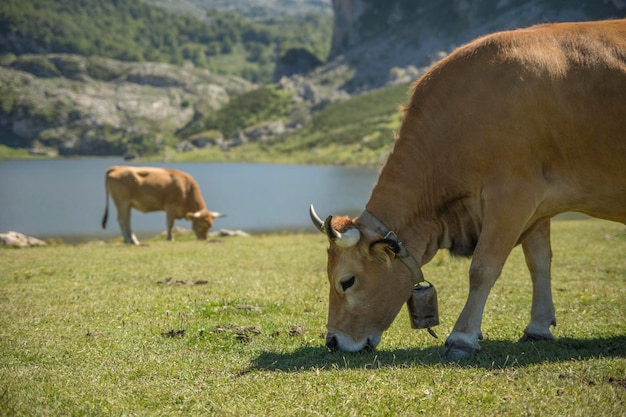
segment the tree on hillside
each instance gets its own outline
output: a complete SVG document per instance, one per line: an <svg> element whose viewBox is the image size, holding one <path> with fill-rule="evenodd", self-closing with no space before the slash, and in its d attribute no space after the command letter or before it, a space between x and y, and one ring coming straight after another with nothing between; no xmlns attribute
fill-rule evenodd
<svg viewBox="0 0 626 417"><path fill-rule="evenodd" d="M5 0L0 3L0 55L11 53L18 55L29 53L67 53L91 56L95 55L128 61L156 61L180 64L185 60L193 62L196 66L236 74L243 74L243 69L254 82L270 82L274 63L284 44L294 44L307 49L324 61L330 45L331 23L329 16L293 17L267 23L248 21L236 13L211 10L203 17L174 14L147 4L139 0ZM226 60L218 60L225 55L233 57Z"/></svg>

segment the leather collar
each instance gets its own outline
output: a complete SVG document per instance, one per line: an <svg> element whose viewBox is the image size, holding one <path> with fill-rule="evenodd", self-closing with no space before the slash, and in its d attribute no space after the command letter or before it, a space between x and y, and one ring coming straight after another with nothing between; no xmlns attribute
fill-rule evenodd
<svg viewBox="0 0 626 417"><path fill-rule="evenodd" d="M357 218L357 222L368 227L385 239L389 239L395 241L400 249L396 256L404 263L411 272L413 277L413 281L415 285L425 281L421 268L415 258L411 255L395 233L386 227L382 222L369 212L366 210Z"/></svg>

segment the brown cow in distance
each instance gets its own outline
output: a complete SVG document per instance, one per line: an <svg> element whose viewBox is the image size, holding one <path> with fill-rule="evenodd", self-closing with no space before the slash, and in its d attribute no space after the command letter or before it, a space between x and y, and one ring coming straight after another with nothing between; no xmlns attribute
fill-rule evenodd
<svg viewBox="0 0 626 417"><path fill-rule="evenodd" d="M522 340L553 339L550 327L556 323L551 287L550 219L557 214L571 211L617 222L626 223L626 19L594 22L549 24L484 36L456 50L431 68L415 82L393 150L381 172L363 213L356 219L329 216L322 221L311 207L310 214L315 226L329 236L327 272L330 284L327 347L354 352L368 345L375 347L406 301L412 296L414 284L423 280L421 266L430 261L439 249L446 249L456 255L473 257L469 271L469 292L466 304L445 344L444 357L451 359L466 358L478 352L483 312L489 293L514 246L521 244L534 287L529 321Z"/></svg>
<svg viewBox="0 0 626 417"><path fill-rule="evenodd" d="M222 217L222 214L207 210L198 185L192 176L184 172L166 168L121 166L112 166L107 170L105 182L106 192L106 203L104 215L102 221L102 228L106 227L108 215L108 195L112 198L117 208L119 223L125 243L139 244L138 238L132 232L130 222L131 208L144 212L165 211L167 223L167 239L172 241L172 229L176 219L186 218L192 222L192 228L198 239L205 240L215 218Z"/></svg>

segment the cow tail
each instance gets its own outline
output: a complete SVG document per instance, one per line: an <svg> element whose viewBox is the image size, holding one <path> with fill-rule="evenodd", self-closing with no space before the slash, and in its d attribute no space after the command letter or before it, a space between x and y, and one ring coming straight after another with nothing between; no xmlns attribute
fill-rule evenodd
<svg viewBox="0 0 626 417"><path fill-rule="evenodd" d="M108 218L109 198L108 179L108 175L105 179L105 209L104 214L102 220L102 228L105 229Z"/></svg>

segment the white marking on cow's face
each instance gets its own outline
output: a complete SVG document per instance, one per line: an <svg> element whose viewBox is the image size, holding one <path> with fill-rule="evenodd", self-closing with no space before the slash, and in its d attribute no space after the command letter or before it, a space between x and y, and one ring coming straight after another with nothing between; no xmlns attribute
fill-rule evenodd
<svg viewBox="0 0 626 417"><path fill-rule="evenodd" d="M187 217L192 223L192 229L196 235L198 239L203 240L207 240L208 232L213 223L213 217L212 213L206 210L201 210L190 215L188 213Z"/></svg>
<svg viewBox="0 0 626 417"><path fill-rule="evenodd" d="M380 342L382 333L389 327L403 305L411 295L412 281L410 272L399 260L391 261L383 247L370 249L370 243L374 240L363 237L356 246L349 248L342 248L332 243L328 251L328 276L330 285L329 300L329 310L327 328L329 338L335 337L334 341L327 339L327 345L346 351L356 351L368 346L375 347Z"/></svg>

